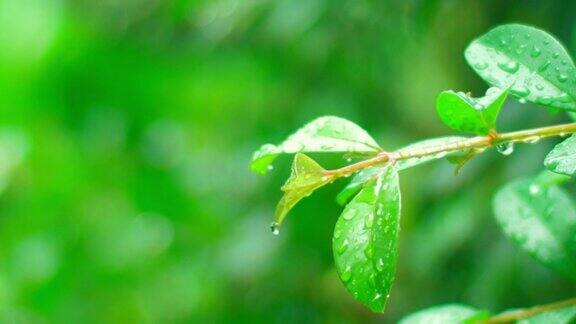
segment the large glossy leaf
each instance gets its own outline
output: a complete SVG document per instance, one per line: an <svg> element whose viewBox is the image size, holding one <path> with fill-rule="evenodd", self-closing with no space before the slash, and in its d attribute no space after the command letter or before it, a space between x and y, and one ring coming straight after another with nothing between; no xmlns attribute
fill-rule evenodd
<svg viewBox="0 0 576 324"><path fill-rule="evenodd" d="M487 82L491 85L503 88L508 88L515 97L550 107L568 110L576 110L576 69L572 60L564 48L555 38L543 31L532 27L516 24L510 24L497 27L473 41L468 47L465 52L466 59L472 68Z"/></svg>
<svg viewBox="0 0 576 324"><path fill-rule="evenodd" d="M364 183L382 171L387 166L376 166L361 171L354 175L349 183L337 196L336 201L341 205L346 204L361 188ZM404 147L397 151L406 153L411 151L451 144L467 139L464 137L451 136L447 137L434 138L414 143L405 147ZM432 154L422 157L405 159L397 161L395 166L398 171L406 169L438 159L458 153L459 152L453 152L449 154L443 153Z"/></svg>
<svg viewBox="0 0 576 324"><path fill-rule="evenodd" d="M516 244L545 265L562 273L568 277L576 280L576 210L570 198L560 187L554 186L547 187L531 179L523 179L509 183L497 192L493 205L497 221L507 236L511 237Z"/></svg>
<svg viewBox="0 0 576 324"><path fill-rule="evenodd" d="M280 226L289 211L302 199L310 195L313 191L331 181L331 178L324 175L325 170L312 159L300 153L295 156L290 177L281 189L285 194L278 203L275 214L275 220L273 226Z"/></svg>
<svg viewBox="0 0 576 324"><path fill-rule="evenodd" d="M372 310L378 312L383 312L395 274L397 257L400 210L400 196L397 171L390 167L383 170L378 177L367 182L362 189L346 207L336 223L333 240L333 249L337 271L346 288L354 297Z"/></svg>
<svg viewBox="0 0 576 324"><path fill-rule="evenodd" d="M448 304L439 306L428 308L409 315L399 321L399 324L459 324L465 322L471 318L475 318L484 314L482 311L466 305L454 304Z"/></svg>
<svg viewBox="0 0 576 324"><path fill-rule="evenodd" d="M438 114L443 123L452 129L459 131L482 135L487 135L490 131L495 129L496 120L501 107L505 101L508 91L493 87L488 89L485 96L478 98L474 98L462 92L444 91L437 97L436 106Z"/></svg>
<svg viewBox="0 0 576 324"><path fill-rule="evenodd" d="M573 176L576 174L576 135L572 135L571 137L562 142L555 146L553 150L546 156L544 163L547 169L557 173Z"/></svg>
<svg viewBox="0 0 576 324"><path fill-rule="evenodd" d="M374 154L382 150L372 137L364 130L357 125L345 119L332 116L326 116L317 119L309 123L300 129L279 145L267 144L263 145L252 157L251 168L254 172L265 174L271 167L271 165L278 155L283 153L312 152L351 153Z"/></svg>
<svg viewBox="0 0 576 324"><path fill-rule="evenodd" d="M525 319L515 322L518 324L548 324L552 323L557 324L568 324L576 322L576 306L569 306L571 307L566 307L547 312Z"/></svg>

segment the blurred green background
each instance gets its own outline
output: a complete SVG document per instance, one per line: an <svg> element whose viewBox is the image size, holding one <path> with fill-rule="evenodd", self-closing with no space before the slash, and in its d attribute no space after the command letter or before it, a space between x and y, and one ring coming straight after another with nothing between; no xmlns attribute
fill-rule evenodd
<svg viewBox="0 0 576 324"><path fill-rule="evenodd" d="M419 308L447 302L465 303L495 311L549 302L572 296L576 287L531 259L500 234L490 208L492 193L508 179L536 173L554 140L519 147L508 158L489 151L465 166L461 175L454 177L452 166L443 160L402 173L403 212L399 269L386 314L373 314L352 299L338 279L332 261L331 234L340 209L333 198L345 182L320 190L293 210L279 236L272 236L269 227L280 186L289 173L290 158L282 157L268 178L250 174L248 167L252 152L265 142L276 143L309 120L327 114L345 117L366 128L387 150L421 139L450 134L435 115L434 100L440 90L453 89L480 95L488 88L465 63L462 51L471 40L498 24L517 21L538 26L558 36L571 52L576 53L576 1L494 1L241 0L0 0L0 293L0 323L161 323L228 322L314 323L391 322ZM509 101L504 108L500 129L511 130L560 122L567 118L537 106ZM340 157L315 156L326 167L336 167L347 162Z"/></svg>

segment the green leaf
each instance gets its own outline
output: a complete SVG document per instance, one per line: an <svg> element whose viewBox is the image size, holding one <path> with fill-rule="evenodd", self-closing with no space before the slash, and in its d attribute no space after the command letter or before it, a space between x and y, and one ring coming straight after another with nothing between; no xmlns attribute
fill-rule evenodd
<svg viewBox="0 0 576 324"><path fill-rule="evenodd" d="M496 219L506 235L512 238L515 243L542 263L576 281L576 210L569 196L560 187L552 186L547 187L531 179L521 179L508 184L498 191L493 202Z"/></svg>
<svg viewBox="0 0 576 324"><path fill-rule="evenodd" d="M566 324L573 323L576 319L576 306L567 307L547 312L525 319L515 322L518 324L547 324L551 323L558 324Z"/></svg>
<svg viewBox="0 0 576 324"><path fill-rule="evenodd" d="M543 31L532 27L518 24L510 24L497 27L473 41L465 51L465 57L471 67L489 84L501 88L509 88L512 95L523 100L534 102L549 107L567 110L576 110L576 67L566 50L554 37Z"/></svg>
<svg viewBox="0 0 576 324"><path fill-rule="evenodd" d="M437 112L443 123L452 129L459 131L482 135L487 135L490 131L495 129L496 120L501 107L505 101L508 91L493 87L488 89L484 97L474 98L462 92L444 91L438 96L436 103Z"/></svg>
<svg viewBox="0 0 576 324"><path fill-rule="evenodd" d="M439 306L428 308L409 315L399 321L399 324L428 324L432 323L453 324L458 324L466 321L471 318L475 318L480 315L484 315L484 312L470 306L458 304L448 304Z"/></svg>
<svg viewBox="0 0 576 324"><path fill-rule="evenodd" d="M375 154L382 150L372 137L364 130L357 125L345 119L332 116L327 116L318 118L304 126L279 145L266 144L253 154L251 168L253 172L264 174L271 168L273 162L279 154L290 154L300 152L304 152L308 153L315 152L348 153Z"/></svg>
<svg viewBox="0 0 576 324"><path fill-rule="evenodd" d="M333 249L337 271L347 290L359 301L374 311L383 312L395 274L397 257L400 210L400 195L397 172L391 167L384 169L378 177L367 182L362 189L346 207L336 223L333 240Z"/></svg>
<svg viewBox="0 0 576 324"><path fill-rule="evenodd" d="M572 176L576 175L576 135L572 135L571 137L562 142L555 146L553 150L546 156L544 163L547 169L557 173Z"/></svg>
<svg viewBox="0 0 576 324"><path fill-rule="evenodd" d="M273 224L273 230L280 226L287 214L301 199L310 195L315 190L333 180L324 174L325 170L313 160L304 154L299 153L295 156L290 177L281 189L285 194L278 203L275 214L275 220Z"/></svg>
<svg viewBox="0 0 576 324"><path fill-rule="evenodd" d="M361 188L364 183L381 172L387 166L377 166L362 170L352 177L352 179L346 187L340 192L336 198L337 203L344 206ZM414 143L402 148L397 151L406 153L410 151L417 150L433 146L449 145L466 139L465 137L453 136L446 137L442 137L429 139ZM431 154L423 157L405 159L397 162L395 168L399 171L406 169L451 155L456 154L462 151L456 151L449 154L444 152L435 154Z"/></svg>

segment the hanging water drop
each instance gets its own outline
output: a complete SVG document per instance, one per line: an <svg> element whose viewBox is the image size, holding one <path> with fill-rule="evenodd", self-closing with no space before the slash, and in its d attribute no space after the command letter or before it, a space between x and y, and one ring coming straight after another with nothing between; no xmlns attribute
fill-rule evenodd
<svg viewBox="0 0 576 324"><path fill-rule="evenodd" d="M497 151L501 154L507 156L513 153L514 151L514 143L512 142L506 142L498 144L496 146Z"/></svg>
<svg viewBox="0 0 576 324"><path fill-rule="evenodd" d="M272 224L270 226L271 231L273 235L279 235L280 233L280 225L276 222L272 222Z"/></svg>

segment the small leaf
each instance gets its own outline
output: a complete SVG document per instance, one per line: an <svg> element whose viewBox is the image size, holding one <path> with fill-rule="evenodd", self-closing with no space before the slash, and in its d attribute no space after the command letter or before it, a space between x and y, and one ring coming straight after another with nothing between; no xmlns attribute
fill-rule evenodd
<svg viewBox="0 0 576 324"><path fill-rule="evenodd" d="M485 96L478 98L473 98L463 92L443 91L438 97L436 103L437 112L443 123L452 129L459 131L482 135L487 135L490 131L495 129L496 120L501 107L505 101L508 91L493 87L488 89Z"/></svg>
<svg viewBox="0 0 576 324"><path fill-rule="evenodd" d="M555 146L553 150L546 156L544 163L547 169L557 173L572 176L576 175L576 135L572 135L571 137L567 139Z"/></svg>
<svg viewBox="0 0 576 324"><path fill-rule="evenodd" d="M509 183L497 192L493 203L496 219L506 235L513 239L516 244L545 265L576 281L576 210L570 198L560 187L554 186L547 187L531 179L523 179Z"/></svg>
<svg viewBox="0 0 576 324"><path fill-rule="evenodd" d="M558 324L568 324L576 322L576 306L571 306L569 307L561 308L550 311L525 319L515 322L518 324L547 324L551 323Z"/></svg>
<svg viewBox="0 0 576 324"><path fill-rule="evenodd" d="M519 99L537 103L545 106L567 110L576 110L576 68L571 58L559 41L544 31L528 26L517 24L510 24L497 27L473 41L465 51L465 57L471 67L489 84L501 88L510 88L511 94Z"/></svg>
<svg viewBox="0 0 576 324"><path fill-rule="evenodd" d="M325 116L317 119L307 124L279 145L267 144L263 145L252 157L251 168L253 172L264 174L270 169L273 162L279 154L285 153L289 154L293 153L302 152L308 153L315 152L348 153L375 154L382 150L371 136L367 132L357 125L345 119L331 116Z"/></svg>
<svg viewBox="0 0 576 324"><path fill-rule="evenodd" d="M336 199L337 203L344 206L361 188L363 184L375 175L380 173L387 166L375 166L361 171L356 174L349 183L338 195ZM396 152L407 153L411 151L420 150L426 148L453 144L466 139L466 137L450 136L448 137L444 137L434 138L417 142L402 148ZM406 169L451 155L456 154L462 151L456 151L448 154L443 152L415 158L410 158L397 161L395 166L398 171Z"/></svg>
<svg viewBox="0 0 576 324"><path fill-rule="evenodd" d="M310 195L313 191L331 181L332 178L324 175L325 170L313 160L304 154L299 153L295 156L290 177L280 190L286 192L277 205L273 227L279 227L289 211L302 199Z"/></svg>
<svg viewBox="0 0 576 324"><path fill-rule="evenodd" d="M451 163L455 165L454 173L457 175L459 174L466 163L468 162L483 151L482 149L472 148L465 151L460 154L455 154L447 157L447 160Z"/></svg>
<svg viewBox="0 0 576 324"><path fill-rule="evenodd" d="M336 223L333 240L333 249L336 267L339 275L347 290L359 301L374 311L383 312L395 274L397 257L400 208L400 195L397 172L391 167L384 169L378 177L367 182L362 189L346 207Z"/></svg>
<svg viewBox="0 0 576 324"><path fill-rule="evenodd" d="M445 324L457 324L465 322L471 318L478 319L482 319L476 317L484 317L486 316L485 312L479 310L469 306L457 304L448 304L446 305L437 306L425 309L409 315L399 321L399 324L428 324L432 323Z"/></svg>

